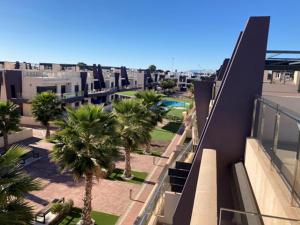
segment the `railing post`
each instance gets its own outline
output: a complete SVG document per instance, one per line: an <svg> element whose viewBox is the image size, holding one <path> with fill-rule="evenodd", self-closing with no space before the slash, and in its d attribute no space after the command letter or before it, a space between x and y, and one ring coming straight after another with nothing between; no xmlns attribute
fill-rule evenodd
<svg viewBox="0 0 300 225"><path fill-rule="evenodd" d="M260 113L259 112L261 119L260 117L261 121L258 137L259 139L261 144L262 144L262 140L264 127L264 119L265 107L266 107L263 101L264 100L259 101L261 102Z"/></svg>
<svg viewBox="0 0 300 225"><path fill-rule="evenodd" d="M276 154L278 143L279 130L280 118L279 105L277 104L276 114L275 119L274 131L273 136L273 145L272 149L275 155L276 155Z"/></svg>
<svg viewBox="0 0 300 225"><path fill-rule="evenodd" d="M293 205L294 196L295 192L297 195L297 192L295 190L297 183L298 170L299 162L300 158L299 160L300 152L300 123L297 123L298 131L298 140L297 147L296 162L294 172L294 178L292 187L291 192L291 204L293 207L294 203Z"/></svg>

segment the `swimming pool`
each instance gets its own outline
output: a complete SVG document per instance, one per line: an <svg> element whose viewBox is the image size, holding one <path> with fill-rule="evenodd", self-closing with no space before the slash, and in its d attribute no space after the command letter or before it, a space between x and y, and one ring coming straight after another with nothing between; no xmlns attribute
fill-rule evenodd
<svg viewBox="0 0 300 225"><path fill-rule="evenodd" d="M163 100L161 105L168 107L184 107L186 106L184 102L179 102L175 101Z"/></svg>

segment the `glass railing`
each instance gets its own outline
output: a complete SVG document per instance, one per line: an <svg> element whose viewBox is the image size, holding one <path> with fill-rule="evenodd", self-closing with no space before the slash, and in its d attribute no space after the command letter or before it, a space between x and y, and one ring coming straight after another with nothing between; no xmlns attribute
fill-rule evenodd
<svg viewBox="0 0 300 225"><path fill-rule="evenodd" d="M59 94L56 95L61 99L68 99L76 97L80 97L84 96L84 91L80 91L76 92L72 92Z"/></svg>
<svg viewBox="0 0 300 225"><path fill-rule="evenodd" d="M193 149L192 140L180 151L180 153L175 157L174 157L169 165L169 167L165 167L159 179L158 184L156 187L147 204L144 208L142 213L136 219L134 223L134 225L146 225L149 221L152 215L160 215L162 208L158 206L160 205L163 207L164 198L164 195L165 191L171 191L169 182L168 169L170 167L175 167L175 162L178 161L183 161L187 156L190 151L191 153Z"/></svg>
<svg viewBox="0 0 300 225"><path fill-rule="evenodd" d="M292 218L279 217L270 215L266 215L257 213L247 212L242 211L223 208L220 209L219 217L219 221L218 225L300 225L300 220Z"/></svg>
<svg viewBox="0 0 300 225"><path fill-rule="evenodd" d="M299 163L300 141L300 118L298 114L269 100L262 98L257 98L254 105L252 129L251 133L252 137L256 138L263 147L274 166L276 168L291 191L292 195L292 205L299 205L300 189L300 167Z"/></svg>

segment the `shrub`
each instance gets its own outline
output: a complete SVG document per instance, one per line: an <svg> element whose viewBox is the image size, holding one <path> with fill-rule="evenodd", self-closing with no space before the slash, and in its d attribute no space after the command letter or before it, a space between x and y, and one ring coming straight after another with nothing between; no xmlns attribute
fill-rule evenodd
<svg viewBox="0 0 300 225"><path fill-rule="evenodd" d="M69 199L69 200L63 203L57 203L53 204L53 206L51 208L51 212L55 214L61 214L59 213L65 214L69 213L73 207L74 203L72 199Z"/></svg>

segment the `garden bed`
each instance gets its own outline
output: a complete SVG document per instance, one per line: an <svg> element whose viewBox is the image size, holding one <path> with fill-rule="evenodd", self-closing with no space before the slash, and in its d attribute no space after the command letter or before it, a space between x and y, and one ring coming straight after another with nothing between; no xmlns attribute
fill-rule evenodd
<svg viewBox="0 0 300 225"><path fill-rule="evenodd" d="M116 224L119 217L115 215L103 213L102 212L92 211L92 217L95 221L96 225L114 225ZM69 213L62 219L58 225L76 225L77 223L80 219L82 210L78 208L73 208L70 213Z"/></svg>

